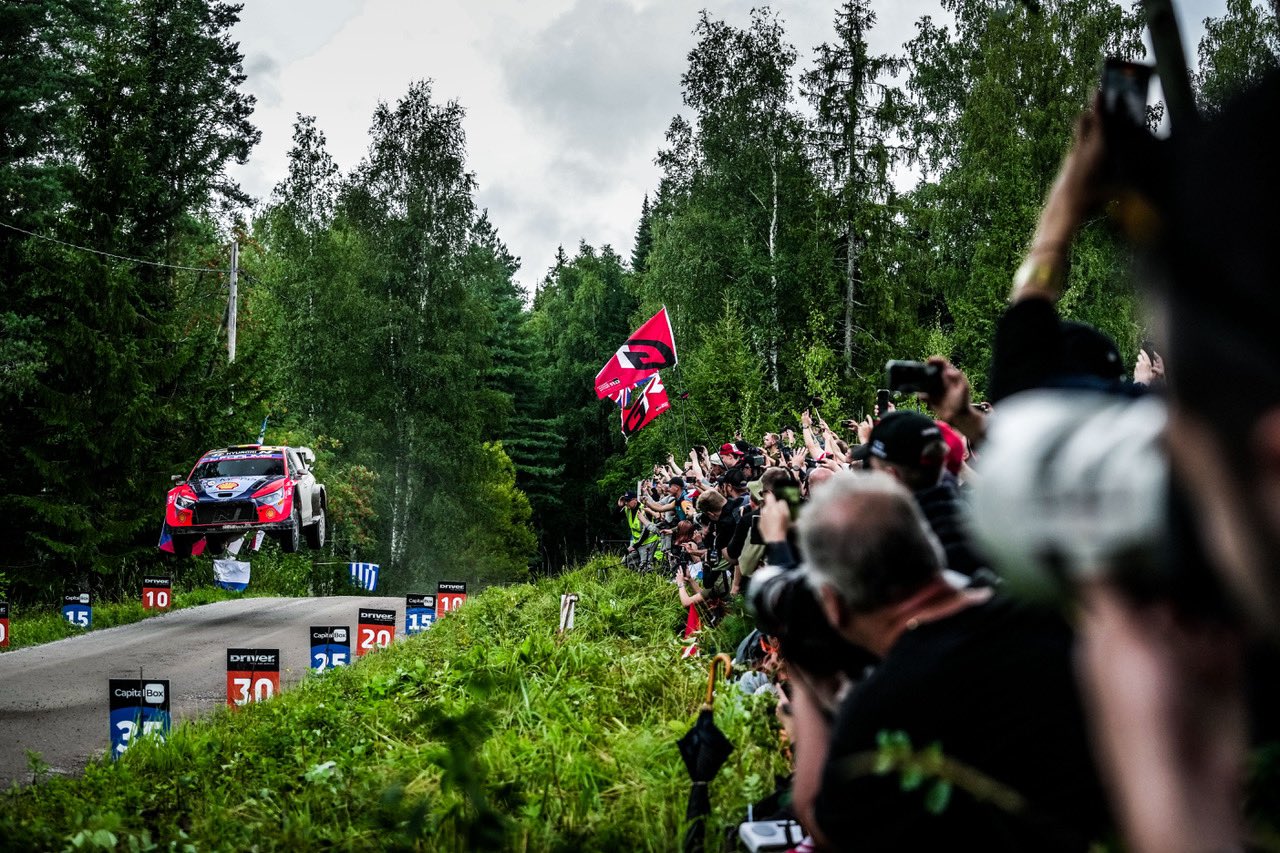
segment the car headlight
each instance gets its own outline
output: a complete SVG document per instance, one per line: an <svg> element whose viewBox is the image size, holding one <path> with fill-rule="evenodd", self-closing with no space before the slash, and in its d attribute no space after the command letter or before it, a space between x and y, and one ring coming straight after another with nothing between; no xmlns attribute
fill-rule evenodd
<svg viewBox="0 0 1280 853"><path fill-rule="evenodd" d="M176 507L183 510L191 510L196 504L196 500L184 495L177 495L174 501Z"/></svg>
<svg viewBox="0 0 1280 853"><path fill-rule="evenodd" d="M261 506L268 505L279 505L283 502L287 493L284 488L285 482L281 480L264 493L255 495L252 498L256 504Z"/></svg>

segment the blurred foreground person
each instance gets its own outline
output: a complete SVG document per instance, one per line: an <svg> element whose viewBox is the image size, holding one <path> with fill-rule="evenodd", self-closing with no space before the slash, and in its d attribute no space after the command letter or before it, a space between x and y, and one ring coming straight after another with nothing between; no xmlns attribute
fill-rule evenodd
<svg viewBox="0 0 1280 853"><path fill-rule="evenodd" d="M1084 850L1107 831L1106 809L1089 753L1070 660L1072 639L1065 622L997 597L990 589L959 590L942 580L942 551L910 493L890 476L880 473L835 475L813 499L798 522L809 582L830 624L844 637L880 657L880 663L838 702L828 683L792 668L796 764L795 802L805 826L825 848L864 851L970 849L997 850ZM899 773L875 774L876 754L882 733L904 733L918 752L935 745L972 785L956 785L942 810L927 808L928 783L906 792Z"/></svg>
<svg viewBox="0 0 1280 853"><path fill-rule="evenodd" d="M1013 396L994 419L983 458L992 479L975 492L974 520L999 568L1062 583L1081 606L1081 668L1095 740L1127 842L1138 851L1240 850L1245 836L1242 795L1249 731L1243 660L1246 634L1274 639L1280 632L1280 341L1274 329L1280 313L1280 215L1275 200L1280 188L1280 79L1274 74L1203 127L1179 131L1154 241L1147 243L1145 275L1167 339L1169 403L1103 392L1028 391ZM1015 284L1014 302L1052 312L1066 285L1066 260L1076 231L1111 195L1106 184L1108 157L1099 115L1093 110L1081 120ZM1020 517L1009 512L1016 506L1036 508Z"/></svg>

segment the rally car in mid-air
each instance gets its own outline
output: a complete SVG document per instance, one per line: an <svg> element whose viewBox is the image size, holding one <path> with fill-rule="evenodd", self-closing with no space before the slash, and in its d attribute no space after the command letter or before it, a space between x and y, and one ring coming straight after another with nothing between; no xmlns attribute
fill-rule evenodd
<svg viewBox="0 0 1280 853"><path fill-rule="evenodd" d="M168 492L165 521L177 555L189 555L194 544L204 536L215 552L221 550L220 545L237 536L262 530L277 539L286 553L299 550L304 539L311 548L319 549L325 544L327 493L310 469L316 459L311 449L252 444L207 451L185 478L175 474L175 487Z"/></svg>

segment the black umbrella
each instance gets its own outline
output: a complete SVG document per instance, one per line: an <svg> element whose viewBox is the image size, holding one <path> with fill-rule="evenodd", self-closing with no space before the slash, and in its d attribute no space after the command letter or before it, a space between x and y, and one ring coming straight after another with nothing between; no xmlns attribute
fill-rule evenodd
<svg viewBox="0 0 1280 853"><path fill-rule="evenodd" d="M692 729L677 742L692 781L686 816L691 821L684 838L683 850L687 853L701 853L705 848L705 816L710 813L709 783L733 750L733 745L714 723L712 705L716 676L722 662L726 679L732 670L732 662L728 655L721 653L713 659L709 676L706 700Z"/></svg>

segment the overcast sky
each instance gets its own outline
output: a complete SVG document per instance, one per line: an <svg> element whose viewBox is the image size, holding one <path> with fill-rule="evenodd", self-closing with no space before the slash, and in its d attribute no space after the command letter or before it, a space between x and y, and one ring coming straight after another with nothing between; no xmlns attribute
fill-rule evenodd
<svg viewBox="0 0 1280 853"><path fill-rule="evenodd" d="M758 0L428 0L246 0L235 34L245 55L246 89L258 98L254 118L263 135L248 164L232 171L246 191L263 200L283 177L296 113L315 115L333 156L344 173L356 165L366 150L370 120L377 101L395 102L416 79L432 79L437 100L456 99L465 108L469 166L479 183L478 200L513 253L523 259L518 279L529 290L544 276L560 244L572 255L580 240L629 255L643 196L657 187L658 171L653 161L670 118L682 108L679 85L700 8L742 27ZM837 0L785 0L775 3L805 66L815 46L830 38ZM893 52L914 33L914 22L923 14L940 15L937 0L885 0L877 5L878 22L870 37L872 51ZM1226 0L1181 0L1177 4L1189 53L1194 51L1205 15L1220 15Z"/></svg>

